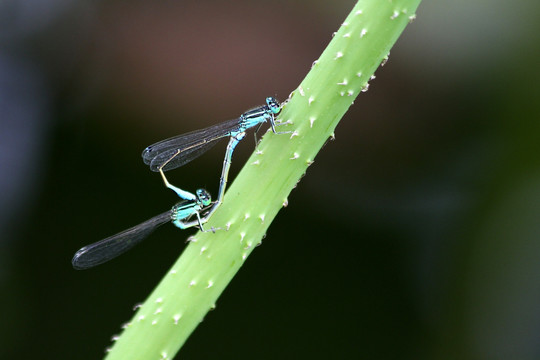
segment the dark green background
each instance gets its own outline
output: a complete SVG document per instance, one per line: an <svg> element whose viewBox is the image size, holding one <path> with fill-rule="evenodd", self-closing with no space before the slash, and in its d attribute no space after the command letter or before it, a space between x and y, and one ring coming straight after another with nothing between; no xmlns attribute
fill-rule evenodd
<svg viewBox="0 0 540 360"><path fill-rule="evenodd" d="M289 206L279 213L262 244L252 255L179 354L187 359L361 359L540 359L540 140L538 48L539 42L538 2L422 2L415 19L392 50L389 62L377 72L368 92L360 95L335 131L336 141L329 141L289 198ZM140 160L141 149L157 140L233 118L271 95L283 100L299 84L352 7L355 1L329 2L186 1L156 6L153 2L115 2L60 4L51 1L46 11L28 10L9 1L1 9L5 30L0 51L1 131L0 266L1 305L0 358L97 359L133 313L132 306L144 300L181 252L192 229L183 232L167 224L145 242L117 260L88 271L74 271L69 263L76 249L134 225L170 207L178 200ZM216 194L225 142L192 163L170 173L170 182L190 191L202 186ZM255 147L249 135L233 155L232 179Z"/></svg>

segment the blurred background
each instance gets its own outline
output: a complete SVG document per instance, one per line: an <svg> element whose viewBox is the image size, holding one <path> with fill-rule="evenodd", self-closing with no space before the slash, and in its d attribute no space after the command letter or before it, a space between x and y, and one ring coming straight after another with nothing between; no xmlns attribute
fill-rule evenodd
<svg viewBox="0 0 540 360"><path fill-rule="evenodd" d="M270 228L262 246L255 251L176 358L203 359L348 358L379 359L540 359L540 121L539 92L540 2L534 1L423 1L416 16L392 50L388 64L378 70L368 92L361 94L336 130L336 139L325 146ZM170 208L178 199L140 160L141 150L155 141L233 118L272 95L283 100L297 87L356 1L171 1L158 4L148 1L29 1L5 0L0 3L0 273L2 315L0 358L98 359L133 313L132 306L144 300L185 247L184 241L192 232L165 225L132 251L113 261L88 271L73 271L70 261L76 249L134 225ZM202 186L216 194L225 142L192 163L169 174L171 182L191 191ZM231 176L235 176L255 147L246 140L235 152Z"/></svg>

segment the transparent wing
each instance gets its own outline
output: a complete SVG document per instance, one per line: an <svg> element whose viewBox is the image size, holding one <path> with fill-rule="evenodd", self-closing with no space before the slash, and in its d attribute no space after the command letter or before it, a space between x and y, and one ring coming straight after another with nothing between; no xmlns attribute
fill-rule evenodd
<svg viewBox="0 0 540 360"><path fill-rule="evenodd" d="M198 157L215 145L218 140L228 136L239 127L240 118L226 121L209 127L166 139L151 145L144 149L142 153L142 157L145 164L149 165L151 170L157 172L163 164L169 161L163 168L164 171L171 170L181 166L189 162Z"/></svg>
<svg viewBox="0 0 540 360"><path fill-rule="evenodd" d="M171 211L169 210L129 229L82 248L76 252L72 260L72 264L75 269L79 270L91 268L111 260L129 250L143 240L149 235L158 227L171 220Z"/></svg>

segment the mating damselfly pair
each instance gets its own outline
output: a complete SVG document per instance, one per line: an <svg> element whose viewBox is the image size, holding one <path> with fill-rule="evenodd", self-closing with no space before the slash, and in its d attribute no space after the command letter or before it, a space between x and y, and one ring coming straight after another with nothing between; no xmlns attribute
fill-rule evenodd
<svg viewBox="0 0 540 360"><path fill-rule="evenodd" d="M204 225L221 204L225 190L233 152L238 143L245 137L247 130L257 126L256 132L264 122L269 122L273 133L280 134L276 129L275 117L281 110L281 105L274 97L267 97L265 105L248 110L239 117L209 127L173 137L156 143L145 148L142 153L143 162L148 165L152 171L160 173L167 188L173 190L183 200L167 211L131 228L92 244L86 246L77 251L72 260L72 264L75 269L87 269L104 263L124 253L142 241L158 227L170 221L181 229L197 226L203 231L215 231L204 229ZM224 158L217 199L213 203L209 193L204 189L197 189L194 194L179 188L169 183L164 172L182 166L198 157L215 145L217 141L228 137L229 141Z"/></svg>

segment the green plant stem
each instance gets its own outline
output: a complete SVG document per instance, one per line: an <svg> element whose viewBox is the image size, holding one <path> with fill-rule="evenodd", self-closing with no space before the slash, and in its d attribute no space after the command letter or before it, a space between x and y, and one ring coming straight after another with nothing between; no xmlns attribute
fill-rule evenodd
<svg viewBox="0 0 540 360"><path fill-rule="evenodd" d="M279 119L292 124L279 126L279 131L291 131L287 134L267 134L227 192L222 205L213 216L207 226L229 228L215 233L197 233L180 257L146 301L138 310L108 354L107 359L171 359L208 312L213 307L219 296L254 248L258 245L279 210L288 203L287 198L326 141L333 133L338 122L359 94L366 89L369 80L409 21L413 19L420 0L364 0L358 2L302 83L292 94Z"/></svg>

